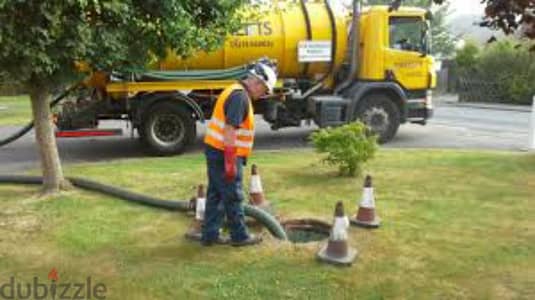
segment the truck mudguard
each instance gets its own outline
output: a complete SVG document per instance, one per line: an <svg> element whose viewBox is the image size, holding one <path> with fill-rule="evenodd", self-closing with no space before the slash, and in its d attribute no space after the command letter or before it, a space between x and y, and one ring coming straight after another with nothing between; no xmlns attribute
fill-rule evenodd
<svg viewBox="0 0 535 300"><path fill-rule="evenodd" d="M365 95L372 93L386 93L395 95L397 99L393 99L399 107L401 113L402 121L404 121L406 117L407 107L406 103L407 101L407 96L405 92L401 86L395 82L373 82L359 81L361 82L356 82L343 92L344 97L351 100L348 111L351 112L355 112L358 104L363 99ZM353 117L353 113L348 113L346 117L348 122L350 122L352 117Z"/></svg>
<svg viewBox="0 0 535 300"><path fill-rule="evenodd" d="M135 120L138 125L142 119L144 113L154 104L161 101L174 101L178 103L183 103L192 110L198 120L204 124L205 116L200 106L194 100L189 97L178 91L176 92L161 92L145 94L140 95L135 98L136 107Z"/></svg>

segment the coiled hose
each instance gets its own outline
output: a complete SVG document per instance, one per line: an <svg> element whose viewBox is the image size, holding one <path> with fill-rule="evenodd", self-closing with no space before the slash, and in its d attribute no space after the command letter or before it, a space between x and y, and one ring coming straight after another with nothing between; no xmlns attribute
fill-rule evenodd
<svg viewBox="0 0 535 300"><path fill-rule="evenodd" d="M76 177L69 177L68 180L75 186L85 190L102 193L108 195L134 203L151 207L174 211L190 211L189 201L173 201L160 199L129 191L119 188L107 185L90 180ZM244 211L245 215L255 219L267 228L270 233L275 237L281 240L287 240L287 236L285 231L281 224L271 215L263 210L249 205L244 205ZM42 184L42 177L38 176L0 175L0 183L9 184Z"/></svg>
<svg viewBox="0 0 535 300"><path fill-rule="evenodd" d="M224 69L206 70L189 70L185 71L167 70L156 70L134 69L128 69L126 73L113 72L113 76L118 79L126 80L145 81L171 81L194 80L239 80L246 76L249 73L250 65L241 65L241 66Z"/></svg>
<svg viewBox="0 0 535 300"><path fill-rule="evenodd" d="M34 122L32 119L32 121L14 133L6 138L0 140L0 147L2 147L13 142L17 140L29 132L34 126ZM50 108L54 107L74 90L79 87L79 84L77 84L66 90L61 94L54 99L50 104Z"/></svg>

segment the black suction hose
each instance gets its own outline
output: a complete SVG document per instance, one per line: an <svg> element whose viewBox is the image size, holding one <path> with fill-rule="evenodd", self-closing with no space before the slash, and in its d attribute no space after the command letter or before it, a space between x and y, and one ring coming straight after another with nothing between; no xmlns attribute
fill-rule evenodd
<svg viewBox="0 0 535 300"><path fill-rule="evenodd" d="M4 139L0 140L0 147L2 147L13 142L17 140L29 132L34 126L34 124L33 119L32 121L19 130L13 134ZM61 94L54 99L50 104L51 109L55 106L69 94L80 85L77 84L66 90Z"/></svg>
<svg viewBox="0 0 535 300"><path fill-rule="evenodd" d="M112 186L81 178L76 177L72 177L67 179L75 186L86 190L105 194L139 204L156 208L160 208L168 210L187 211L189 210L189 201L171 201L163 200L132 192Z"/></svg>
<svg viewBox="0 0 535 300"><path fill-rule="evenodd" d="M338 36L336 20L333 10L328 0L326 0L325 3L329 17L329 19L331 27L331 40L332 46L331 59L331 63L329 71L329 75L333 74L335 69L336 63L337 48Z"/></svg>
<svg viewBox="0 0 535 300"><path fill-rule="evenodd" d="M89 191L98 192L125 200L134 203L151 207L174 211L189 211L189 201L172 201L160 199L132 192L86 179L75 177L69 177L68 180L75 186ZM253 206L248 205L244 205L244 211L245 215L253 218L266 227L273 236L281 240L287 240L287 236L285 231L281 224L271 215L263 210ZM36 176L0 175L0 183L9 184L42 184L42 177Z"/></svg>
<svg viewBox="0 0 535 300"><path fill-rule="evenodd" d="M2 147L13 142L17 140L28 133L28 132L32 130L34 125L33 121L29 123L10 136L4 139L0 140L0 147Z"/></svg>
<svg viewBox="0 0 535 300"><path fill-rule="evenodd" d="M326 7L329 18L331 29L331 42L332 46L331 57L331 62L328 73L326 73L319 79L314 83L313 83L311 88L310 88L303 94L302 98L307 98L321 88L328 77L333 74L336 65L337 43L337 34L338 36L336 21L332 8L328 0L325 0L324 3Z"/></svg>
<svg viewBox="0 0 535 300"><path fill-rule="evenodd" d="M359 74L359 68L360 42L360 27L361 5L360 0L354 0L353 3L352 18L351 33L349 46L349 53L350 69L344 81L339 84L335 89L334 94L338 94L343 91L347 88L351 86Z"/></svg>
<svg viewBox="0 0 535 300"><path fill-rule="evenodd" d="M307 40L312 40L312 33L310 17L307 6L306 5L305 0L300 0L300 5L304 16L306 29L307 33ZM303 77L307 76L309 68L309 63L304 63L304 67L302 73Z"/></svg>

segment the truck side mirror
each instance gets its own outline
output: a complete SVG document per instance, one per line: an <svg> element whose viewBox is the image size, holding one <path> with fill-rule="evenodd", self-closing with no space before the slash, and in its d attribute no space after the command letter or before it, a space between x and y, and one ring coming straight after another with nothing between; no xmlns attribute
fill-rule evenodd
<svg viewBox="0 0 535 300"><path fill-rule="evenodd" d="M425 21L427 22L424 22L424 27L421 33L421 42L420 40L422 56L420 57L424 57L426 56L431 52L430 45L430 41L429 37L430 33L430 28L429 21Z"/></svg>
<svg viewBox="0 0 535 300"><path fill-rule="evenodd" d="M425 16L424 16L427 21L432 21L434 19L434 15L433 14L430 10L427 10L425 14Z"/></svg>

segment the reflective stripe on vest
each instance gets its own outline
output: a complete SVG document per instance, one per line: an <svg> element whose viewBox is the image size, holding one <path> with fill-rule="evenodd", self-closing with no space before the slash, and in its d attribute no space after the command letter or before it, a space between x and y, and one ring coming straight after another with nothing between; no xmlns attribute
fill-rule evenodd
<svg viewBox="0 0 535 300"><path fill-rule="evenodd" d="M225 118L224 106L227 100L234 90L243 90L243 87L239 84L233 84L225 89L220 95L217 100L213 111L211 119L208 123L205 136L204 142L213 147L220 150L224 150L224 132L226 116ZM236 143L237 151L237 155L243 157L248 157L251 153L254 141L254 114L252 105L250 101L249 102L248 114L240 125L236 132L237 138Z"/></svg>

